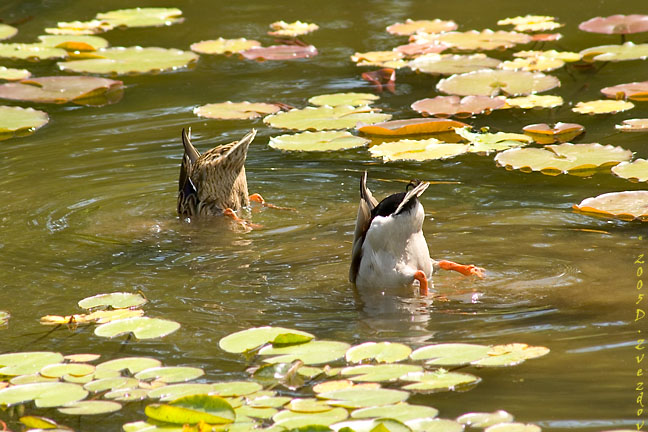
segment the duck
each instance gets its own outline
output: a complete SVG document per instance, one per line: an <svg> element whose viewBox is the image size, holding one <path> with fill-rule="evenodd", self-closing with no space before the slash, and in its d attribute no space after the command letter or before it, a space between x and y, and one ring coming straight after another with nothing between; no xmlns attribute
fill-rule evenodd
<svg viewBox="0 0 648 432"><path fill-rule="evenodd" d="M349 280L359 289L413 289L418 285L420 296L428 296L433 273L439 269L456 271L466 276L485 277L485 269L472 265L465 265L446 260L436 261L430 257L429 249L422 230L425 214L424 208L419 198L429 187L429 182L414 180L407 185L405 192L395 193L378 202L367 186L367 172L365 171L360 180L360 201L356 221L349 274Z"/></svg>
<svg viewBox="0 0 648 432"><path fill-rule="evenodd" d="M216 146L201 155L191 142L191 127L186 131L183 127L181 136L184 149L184 153L180 169L178 198L177 203L177 212L180 217L191 220L199 217L224 215L244 225L250 225L235 214L255 201L265 205L265 200L258 194L249 195L245 169L245 165L248 149L256 135L256 130L252 129L239 140L227 144Z"/></svg>

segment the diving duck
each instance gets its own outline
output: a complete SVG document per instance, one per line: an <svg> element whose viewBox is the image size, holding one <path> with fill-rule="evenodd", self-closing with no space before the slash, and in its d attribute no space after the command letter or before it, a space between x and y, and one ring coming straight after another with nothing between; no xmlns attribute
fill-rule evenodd
<svg viewBox="0 0 648 432"><path fill-rule="evenodd" d="M201 154L196 149L191 142L191 128L188 132L182 129L182 140L184 148L184 154L180 169L177 211L181 218L191 218L203 216L225 215L244 225L248 223L237 216L236 212L249 205L251 201L266 203L259 194L248 195L248 190L244 164L246 160L248 149L256 134L254 128L238 141L218 146Z"/></svg>
<svg viewBox="0 0 648 432"><path fill-rule="evenodd" d="M360 180L360 201L355 229L349 278L359 289L377 287L387 289L405 288L414 286L414 281L418 281L420 295L427 296L430 278L435 270L440 269L457 271L467 276L472 275L484 277L484 269L472 265L464 265L445 260L437 261L430 258L429 251L422 229L425 216L424 209L418 198L422 195L429 186L428 182L412 181L406 188L405 192L392 194L378 203L367 186L367 171Z"/></svg>

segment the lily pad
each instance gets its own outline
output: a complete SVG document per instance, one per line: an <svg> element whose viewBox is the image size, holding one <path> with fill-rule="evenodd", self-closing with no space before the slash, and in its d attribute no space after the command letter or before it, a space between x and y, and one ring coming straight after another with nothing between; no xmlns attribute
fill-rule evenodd
<svg viewBox="0 0 648 432"><path fill-rule="evenodd" d="M362 79L369 82L374 88L377 93L382 93L384 89L395 94L395 78L396 80L395 70L392 68L383 68L378 70L367 72L363 72L361 75Z"/></svg>
<svg viewBox="0 0 648 432"><path fill-rule="evenodd" d="M447 119L429 119L415 118L413 119L396 120L370 125L362 125L358 127L358 131L366 135L379 136L405 136L421 134L448 133L449 132L454 133L455 128L467 127L468 125L459 121Z"/></svg>
<svg viewBox="0 0 648 432"><path fill-rule="evenodd" d="M325 106L317 107L307 107L303 109L295 109L285 112L274 114L264 118L264 122L272 127L299 130L312 130L317 131L331 129L342 129L355 127L359 122L370 124L386 121L390 119L392 115L379 113L372 109L366 106L360 107L355 107L342 105L334 107Z"/></svg>
<svg viewBox="0 0 648 432"><path fill-rule="evenodd" d="M11 386L0 390L0 405L5 405L9 406L34 400L35 406L41 408L56 407L75 402L85 398L88 392L78 385L73 383L53 382L26 384Z"/></svg>
<svg viewBox="0 0 648 432"><path fill-rule="evenodd" d="M476 428L485 428L496 424L513 422L514 418L511 414L503 410L499 410L491 413L483 412L474 412L463 414L457 418L457 422L469 426Z"/></svg>
<svg viewBox="0 0 648 432"><path fill-rule="evenodd" d="M95 415L108 413L117 411L121 409L121 404L110 401L100 401L94 400L92 401L82 401L66 405L63 407L58 408L58 411L64 414L71 415Z"/></svg>
<svg viewBox="0 0 648 432"><path fill-rule="evenodd" d="M212 383L210 393L218 395L222 397L243 396L255 393L262 389L261 385L255 382L245 381L233 381L229 382Z"/></svg>
<svg viewBox="0 0 648 432"><path fill-rule="evenodd" d="M514 29L517 31L547 31L562 27L562 24L555 22L555 17L549 16L527 15L525 16L520 16L512 18L506 18L497 22L498 25L514 25Z"/></svg>
<svg viewBox="0 0 648 432"><path fill-rule="evenodd" d="M42 376L54 378L63 378L67 376L72 376L79 377L93 374L95 370L95 366L83 363L55 363L43 367L39 372Z"/></svg>
<svg viewBox="0 0 648 432"><path fill-rule="evenodd" d="M9 68L2 66L0 66L0 79L9 81L13 81L22 80L30 77L32 73L25 69L21 69Z"/></svg>
<svg viewBox="0 0 648 432"><path fill-rule="evenodd" d="M126 389L132 389L137 388L139 384L139 380L132 378L119 376L121 377L115 377L99 379L85 384L83 387L87 390L93 392L102 392L107 390Z"/></svg>
<svg viewBox="0 0 648 432"><path fill-rule="evenodd" d="M236 103L228 101L226 102L209 104L194 108L193 113L201 117L216 119L251 119L260 117L264 115L276 113L281 110L277 104L259 103L253 103L245 101Z"/></svg>
<svg viewBox="0 0 648 432"><path fill-rule="evenodd" d="M504 107L506 104L505 98L499 97L495 98L486 96L468 96L461 98L458 96L436 96L438 97L424 99L414 102L411 106L412 109L424 115L433 115L443 117L449 116L468 117L477 114L485 113Z"/></svg>
<svg viewBox="0 0 648 432"><path fill-rule="evenodd" d="M484 432L541 432L541 428L535 424L513 423L500 423L489 427L484 430Z"/></svg>
<svg viewBox="0 0 648 432"><path fill-rule="evenodd" d="M90 309L109 306L115 309L127 308L140 306L146 303L147 301L141 294L135 293L115 292L113 293L96 295L91 297L84 298L78 302L78 306L84 309Z"/></svg>
<svg viewBox="0 0 648 432"><path fill-rule="evenodd" d="M324 401L313 398L300 398L291 400L286 406L287 409L294 412L305 413L315 413L328 411L334 409Z"/></svg>
<svg viewBox="0 0 648 432"><path fill-rule="evenodd" d="M258 327L240 331L224 337L219 341L220 348L231 353L241 353L255 349L268 343L272 343L276 338L282 335L294 335L302 337L301 343L314 339L314 335L306 332L279 327L267 327Z"/></svg>
<svg viewBox="0 0 648 432"><path fill-rule="evenodd" d="M111 399L117 401L122 401L126 402L139 401L147 399L149 391L148 389L143 389L139 388L135 389L126 388L122 389L113 390L104 394L103 397L107 399Z"/></svg>
<svg viewBox="0 0 648 432"><path fill-rule="evenodd" d="M279 408L285 405L293 400L293 399L289 397L275 396L269 396L251 397L254 395L250 395L247 401L247 405L255 407Z"/></svg>
<svg viewBox="0 0 648 432"><path fill-rule="evenodd" d="M268 34L272 36L285 37L295 37L310 33L320 28L319 26L313 23L307 23L299 21L288 23L282 20L281 21L273 22L270 26L272 30Z"/></svg>
<svg viewBox="0 0 648 432"><path fill-rule="evenodd" d="M613 114L634 108L634 104L630 102L618 100L593 100L595 101L582 102L578 102L572 110L572 111L583 114Z"/></svg>
<svg viewBox="0 0 648 432"><path fill-rule="evenodd" d="M379 96L369 93L359 93L350 92L346 93L342 93L326 94L312 97L307 101L313 105L320 106L326 105L331 106L347 105L354 106L369 105L379 98Z"/></svg>
<svg viewBox="0 0 648 432"><path fill-rule="evenodd" d="M44 367L50 364L55 364L63 361L63 357L60 353L52 352L23 352L19 353L0 354L0 375L11 376L25 375L37 373Z"/></svg>
<svg viewBox="0 0 648 432"><path fill-rule="evenodd" d="M137 8L116 10L97 14L96 18L107 22L116 27L139 27L166 26L182 22L182 10L175 8L141 8Z"/></svg>
<svg viewBox="0 0 648 432"><path fill-rule="evenodd" d="M269 358L264 358L263 362L270 363L289 363L300 359L304 364L308 365L328 363L334 361L343 357L350 346L349 344L343 342L331 341L311 341L306 343L297 345L277 348L270 346L266 346L259 351L259 355L273 356Z"/></svg>
<svg viewBox="0 0 648 432"><path fill-rule="evenodd" d="M45 32L49 34L58 35L89 35L101 33L111 30L116 26L104 20L92 19L94 20L86 21L58 22L56 28L46 28Z"/></svg>
<svg viewBox="0 0 648 432"><path fill-rule="evenodd" d="M249 40L245 38L231 39L225 39L221 37L215 40L207 40L194 43L190 46L190 49L195 52L202 54L227 54L238 53L252 48L261 46L261 43L255 40Z"/></svg>
<svg viewBox="0 0 648 432"><path fill-rule="evenodd" d="M354 346L347 351L345 357L348 363L360 363L367 360L374 361L381 363L394 363L406 359L412 351L411 348L404 344L388 342L368 342Z"/></svg>
<svg viewBox="0 0 648 432"><path fill-rule="evenodd" d="M287 429L292 429L312 425L320 425L327 426L345 420L348 416L347 410L343 408L334 408L327 411L311 413L296 412L288 410L281 411L273 416L273 419L276 425L281 426Z"/></svg>
<svg viewBox="0 0 648 432"><path fill-rule="evenodd" d="M494 133L472 133L466 128L455 130L458 135L470 142L471 145L468 151L474 153L480 153L487 154L494 151L499 151L506 150L513 147L519 147L533 142L532 138L526 135L522 134L500 132Z"/></svg>
<svg viewBox="0 0 648 432"><path fill-rule="evenodd" d="M488 354L488 356L472 363L473 365L480 366L511 366L519 364L527 360L543 356L549 353L549 348L538 346L531 346L521 343L514 343L512 344L492 346Z"/></svg>
<svg viewBox="0 0 648 432"><path fill-rule="evenodd" d="M536 72L544 72L556 70L564 66L565 62L561 59L546 57L527 57L523 58L516 58L516 59L503 62L498 67L503 70L518 70Z"/></svg>
<svg viewBox="0 0 648 432"><path fill-rule="evenodd" d="M444 344L439 344L424 346L414 351L409 357L413 360L427 360L426 364L437 366L461 366L469 364L486 356L490 349L490 346L473 344L457 343L448 343Z"/></svg>
<svg viewBox="0 0 648 432"><path fill-rule="evenodd" d="M638 190L636 191L628 191L608 193L594 197L584 199L580 204L572 206L574 209L585 213L589 213L627 220L633 220L648 221L648 191L644 190Z"/></svg>
<svg viewBox="0 0 648 432"><path fill-rule="evenodd" d="M629 15L624 15L618 14L606 17L596 17L583 22L579 24L579 29L588 32L608 34L627 34L638 33L648 31L648 15L641 15L637 14Z"/></svg>
<svg viewBox="0 0 648 432"><path fill-rule="evenodd" d="M648 81L644 81L642 82L635 82L607 87L601 89L601 93L602 93L609 98L616 99L628 99L640 101L644 101L648 100Z"/></svg>
<svg viewBox="0 0 648 432"><path fill-rule="evenodd" d="M648 119L628 119L623 121L621 125L616 125L615 128L623 132L648 132Z"/></svg>
<svg viewBox="0 0 648 432"><path fill-rule="evenodd" d="M0 140L9 138L15 135L27 135L35 131L49 122L49 118L48 114L42 111L31 108L26 108L0 105Z"/></svg>
<svg viewBox="0 0 648 432"><path fill-rule="evenodd" d="M359 66L373 66L394 68L397 69L407 65L407 61L403 60L404 54L398 51L393 50L389 51L381 51L357 52L351 56L351 60Z"/></svg>
<svg viewBox="0 0 648 432"><path fill-rule="evenodd" d="M499 60L488 57L483 54L462 55L440 54L431 53L419 57L409 62L408 66L415 71L431 74L449 75L459 73L464 73L484 69L497 68L502 62Z"/></svg>
<svg viewBox="0 0 648 432"><path fill-rule="evenodd" d="M161 362L157 359L146 357L126 357L124 358L120 358L104 362L96 366L96 375L104 374L109 371L114 371L119 372L126 369L131 374L135 374L146 369L161 366Z"/></svg>
<svg viewBox="0 0 648 432"><path fill-rule="evenodd" d="M93 361L97 360L102 356L99 354L92 354L89 353L85 354L74 354L63 356L66 361L77 363L84 363Z"/></svg>
<svg viewBox="0 0 648 432"><path fill-rule="evenodd" d="M544 123L528 125L523 128L524 133L532 137L538 144L551 144L555 142L566 142L570 141L577 136L583 133L584 127L579 124L558 122L552 127Z"/></svg>
<svg viewBox="0 0 648 432"><path fill-rule="evenodd" d="M35 374L19 375L14 377L10 379L9 383L14 385L25 384L37 383L46 382L59 382L58 378L52 378L44 377L37 373ZM6 387L6 385L3 386Z"/></svg>
<svg viewBox="0 0 648 432"><path fill-rule="evenodd" d="M65 58L69 55L66 50L59 48L49 48L37 43L32 44L20 43L0 43L0 57L18 60L29 60L34 61Z"/></svg>
<svg viewBox="0 0 648 432"><path fill-rule="evenodd" d="M7 325L11 315L8 312L0 310L0 327L3 326Z"/></svg>
<svg viewBox="0 0 648 432"><path fill-rule="evenodd" d="M0 98L43 103L52 103L59 104L72 102L83 105L87 103L94 104L97 98L104 97L106 103L112 103L117 101L107 95L123 91L123 82L104 78L85 76L51 76L45 77L32 78L15 83L7 83L0 85Z"/></svg>
<svg viewBox="0 0 648 432"><path fill-rule="evenodd" d="M283 135L270 138L269 146L278 150L291 151L332 151L341 150L365 146L369 140L355 136L346 131L333 131L307 132L291 135Z"/></svg>
<svg viewBox="0 0 648 432"><path fill-rule="evenodd" d="M184 396L202 394L208 394L212 392L213 388L212 384L198 383L184 383L182 384L174 384L161 387L150 390L148 394L149 398L155 399L157 398L166 401L174 400Z"/></svg>
<svg viewBox="0 0 648 432"><path fill-rule="evenodd" d="M415 432L461 432L465 429L463 425L453 420L443 419L438 419L417 419L406 422L406 425L411 428Z"/></svg>
<svg viewBox="0 0 648 432"><path fill-rule="evenodd" d="M202 422L210 424L221 424L232 423L236 417L234 410L227 401L217 396L199 395L191 395L179 398L167 404L152 404L147 406L145 410L147 416L152 419L169 423L180 424L196 424Z"/></svg>
<svg viewBox="0 0 648 432"><path fill-rule="evenodd" d="M16 35L18 31L18 29L12 26L5 24L0 23L0 40L8 39Z"/></svg>
<svg viewBox="0 0 648 432"><path fill-rule="evenodd" d="M136 74L169 71L174 71L188 67L197 61L199 56L193 52L174 49L151 47L144 48L138 46L129 48L121 47L107 48L96 51L97 58L75 60L57 63L62 71L81 73L114 74L118 75L127 74Z"/></svg>
<svg viewBox="0 0 648 432"><path fill-rule="evenodd" d="M410 140L406 139L393 142L388 142L370 147L369 150L372 156L382 158L383 162L387 162L399 160L408 160L421 161L443 159L451 158L469 151L469 145L463 144L451 144L445 143L433 138L423 140Z"/></svg>
<svg viewBox="0 0 648 432"><path fill-rule="evenodd" d="M330 426L333 431L338 432L346 432L350 431L359 432L413 432L410 428L401 422L393 419L376 419L362 420L353 420L337 423Z"/></svg>
<svg viewBox="0 0 648 432"><path fill-rule="evenodd" d="M278 411L274 408L266 408L252 407L244 405L243 406L236 408L235 411L238 420L242 417L248 417L262 419L269 419L273 417Z"/></svg>
<svg viewBox="0 0 648 432"><path fill-rule="evenodd" d="M527 58L532 57L537 58L541 57L561 60L564 62L575 62L581 60L581 56L580 53L571 52L563 51L550 50L540 51L529 50L527 51L520 51L513 54L514 57L520 57Z"/></svg>
<svg viewBox="0 0 648 432"><path fill-rule="evenodd" d="M23 416L18 420L26 426L31 429L54 429L60 426L53 420L45 417L35 416Z"/></svg>
<svg viewBox="0 0 648 432"><path fill-rule="evenodd" d="M205 374L202 369L193 367L154 367L143 370L137 373L134 377L140 380L149 380L153 379L167 383L174 383L193 380Z"/></svg>
<svg viewBox="0 0 648 432"><path fill-rule="evenodd" d="M414 382L402 387L406 390L424 392L433 392L448 391L463 390L478 384L482 379L478 377L467 373L450 372L443 369L431 372L418 372L410 373L402 377L401 380Z"/></svg>
<svg viewBox="0 0 648 432"><path fill-rule="evenodd" d="M351 417L355 419L374 418L388 418L404 422L411 420L422 418L435 418L438 414L438 410L432 407L419 405L411 405L407 403L398 403L400 404L376 407L372 407L354 410L351 414Z"/></svg>
<svg viewBox="0 0 648 432"><path fill-rule="evenodd" d="M531 37L524 33L500 31L493 31L488 29L481 31L472 30L464 32L449 32L431 35L425 34L413 35L414 42L433 42L447 45L456 49L469 51L480 50L490 50L511 48L517 44L525 44L531 42Z"/></svg>
<svg viewBox="0 0 648 432"><path fill-rule="evenodd" d="M454 21L437 19L433 20L415 20L408 19L403 23L396 23L391 25L386 28L386 31L392 34L404 36L408 36L419 32L431 34L447 32L452 31L457 29L457 25Z"/></svg>
<svg viewBox="0 0 648 432"><path fill-rule="evenodd" d="M560 82L556 77L539 73L520 71L488 70L481 70L452 76L442 80L437 85L437 89L446 93L466 96L471 95L495 96L501 93L510 96L528 95L533 93L546 91L559 86Z"/></svg>
<svg viewBox="0 0 648 432"><path fill-rule="evenodd" d="M113 310L99 310L89 314L77 314L69 316L47 315L40 318L40 323L44 325L66 325L101 324L121 319L142 316L144 315L144 311L137 309L117 309Z"/></svg>
<svg viewBox="0 0 648 432"><path fill-rule="evenodd" d="M266 47L255 47L239 52L243 57L249 60L257 60L261 61L266 60L290 60L308 58L318 55L317 49L311 45L304 46L296 45L273 45Z"/></svg>
<svg viewBox="0 0 648 432"><path fill-rule="evenodd" d="M125 432L186 432L184 425L179 425L161 424L158 422L153 421L149 422L139 421L126 423L122 427Z"/></svg>
<svg viewBox="0 0 648 432"><path fill-rule="evenodd" d="M631 60L646 59L648 56L648 44L635 44L631 42L627 42L621 45L611 45L597 46L580 51L583 60L590 62L597 61L610 61L614 62Z"/></svg>
<svg viewBox="0 0 648 432"><path fill-rule="evenodd" d="M404 401L409 397L410 393L405 391L377 388L363 388L351 387L351 388L328 392L321 393L317 394L319 398L327 399L329 404L349 408L362 408L389 405Z"/></svg>
<svg viewBox="0 0 648 432"><path fill-rule="evenodd" d="M344 368L340 373L344 376L348 376L350 380L364 382L375 382L396 381L401 377L411 373L422 372L422 367L414 365L400 364L384 364L380 365L363 365Z"/></svg>
<svg viewBox="0 0 648 432"><path fill-rule="evenodd" d="M97 36L79 35L42 35L38 37L42 46L53 48L60 48L69 51L95 51L99 49L108 47L109 43L106 39Z"/></svg>
<svg viewBox="0 0 648 432"><path fill-rule="evenodd" d="M93 333L98 336L111 338L126 334L132 333L137 339L148 339L162 337L172 333L180 328L180 324L174 321L156 318L142 317L135 317L114 321L98 326Z"/></svg>
<svg viewBox="0 0 648 432"><path fill-rule="evenodd" d="M506 98L506 104L508 107L515 108L529 109L536 108L551 108L559 106L563 104L563 100L562 97L553 95L530 95L516 98Z"/></svg>
<svg viewBox="0 0 648 432"><path fill-rule="evenodd" d="M498 165L513 169L519 169L525 172L540 171L546 174L555 175L562 173L575 173L579 171L589 171L612 166L624 161L629 161L633 155L631 151L609 145L604 146L596 143L592 144L578 144L565 143L557 145L549 145L542 148L519 148L507 150L495 156L495 160Z"/></svg>
<svg viewBox="0 0 648 432"><path fill-rule="evenodd" d="M448 46L431 42L416 42L398 46L393 50L400 52L406 56L414 57L419 56L426 54L430 54L434 53L438 54L448 49Z"/></svg>

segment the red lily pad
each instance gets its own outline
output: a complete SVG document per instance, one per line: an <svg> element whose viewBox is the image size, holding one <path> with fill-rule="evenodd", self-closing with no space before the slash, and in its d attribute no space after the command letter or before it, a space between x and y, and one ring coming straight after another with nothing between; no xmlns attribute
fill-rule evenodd
<svg viewBox="0 0 648 432"><path fill-rule="evenodd" d="M425 54L437 53L437 54L442 52L448 48L448 46L444 44L432 42L416 42L398 46L395 49L395 50L407 56L417 56Z"/></svg>
<svg viewBox="0 0 648 432"><path fill-rule="evenodd" d="M409 119L390 121L380 123L376 123L372 125L358 125L358 131L366 135L381 136L404 136L421 134L450 133L454 133L455 128L469 127L469 125L459 121L447 119L435 118L432 119L418 118Z"/></svg>
<svg viewBox="0 0 648 432"><path fill-rule="evenodd" d="M628 99L642 101L648 100L648 80L643 82L635 82L608 87L601 89L601 92L606 96L613 99Z"/></svg>
<svg viewBox="0 0 648 432"><path fill-rule="evenodd" d="M610 34L627 34L638 33L648 31L648 15L638 15L640 14L624 15L619 14L606 17L596 17L583 22L579 26L580 30L588 32Z"/></svg>
<svg viewBox="0 0 648 432"><path fill-rule="evenodd" d="M312 57L318 54L317 49L311 45L304 46L296 45L274 45L267 47L256 47L240 52L243 57L249 60L287 60L307 58Z"/></svg>
<svg viewBox="0 0 648 432"><path fill-rule="evenodd" d="M469 117L476 114L480 114L485 112L489 113L493 110L498 109L506 105L506 100L502 97L474 96L468 96L461 98L458 96L438 96L434 98L428 98L417 101L412 104L411 108L424 115L432 115L440 117L456 116L459 117Z"/></svg>
<svg viewBox="0 0 648 432"><path fill-rule="evenodd" d="M392 93L395 93L395 78L396 80L395 70L391 68L383 68L378 70L369 72L365 72L361 75L363 79L371 83L375 87L376 92L381 93L385 89Z"/></svg>
<svg viewBox="0 0 648 432"><path fill-rule="evenodd" d="M117 102L123 93L123 82L105 78L86 76L52 76L27 79L16 83L8 83L0 85L0 98L33 102L61 104L71 102L84 105L88 102L94 106L98 101L99 105ZM102 97L106 100L101 104L97 99Z"/></svg>
<svg viewBox="0 0 648 432"><path fill-rule="evenodd" d="M528 125L523 128L524 133L532 137L538 144L551 144L555 142L568 142L577 136L583 133L584 128L581 124L565 123L558 122L552 127L544 123Z"/></svg>

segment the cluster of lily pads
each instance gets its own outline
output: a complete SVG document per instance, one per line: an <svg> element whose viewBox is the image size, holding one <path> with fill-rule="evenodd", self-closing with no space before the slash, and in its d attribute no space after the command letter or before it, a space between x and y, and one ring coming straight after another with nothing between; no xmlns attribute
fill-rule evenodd
<svg viewBox="0 0 648 432"><path fill-rule="evenodd" d="M220 340L219 345L225 352L242 354L259 362L247 370L249 377L244 380L216 382L195 382L205 374L201 368L176 366L165 367L156 359L145 357L129 357L117 358L96 364L101 356L92 354L63 355L55 352L25 352L0 355L0 406L12 407L23 406L19 421L31 428L70 430L55 420L39 416L39 409L56 408L59 413L69 416L94 415L118 411L125 402L150 401L144 411L148 420L124 424L124 431L198 431L221 430L242 432L261 429L270 431L303 430L362 432L376 431L409 432L413 431L460 432L467 426L486 429L490 432L540 432L540 427L513 422L513 416L505 411L490 413L467 413L455 419L437 418L438 410L429 406L406 403L412 392L468 391L482 380L471 373L455 371L467 367L497 367L512 366L547 354L550 349L518 343L494 346L457 343L427 345L414 350L404 344L387 342L368 342L353 346L343 342L318 340L311 333L279 327L258 327L230 334ZM90 298L83 302L96 305L100 300Z"/></svg>

